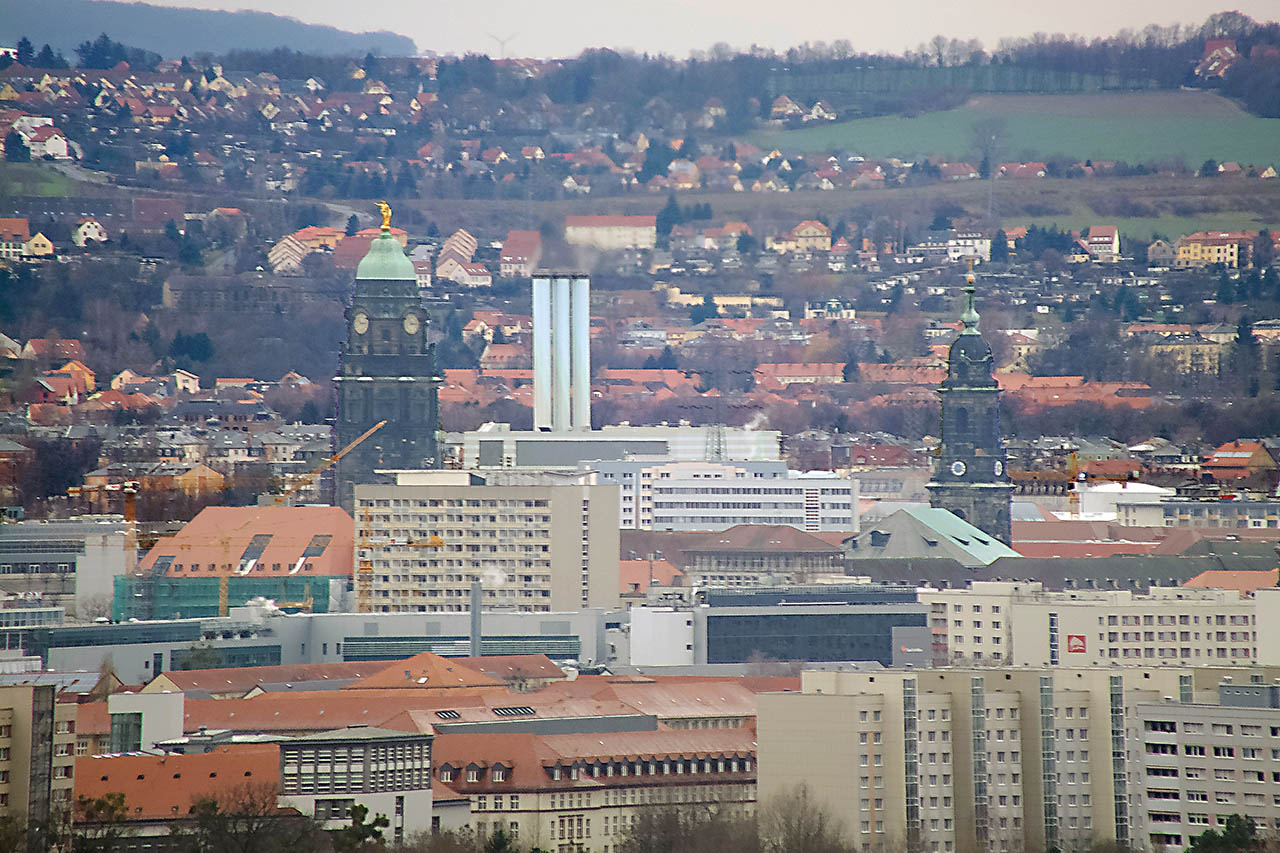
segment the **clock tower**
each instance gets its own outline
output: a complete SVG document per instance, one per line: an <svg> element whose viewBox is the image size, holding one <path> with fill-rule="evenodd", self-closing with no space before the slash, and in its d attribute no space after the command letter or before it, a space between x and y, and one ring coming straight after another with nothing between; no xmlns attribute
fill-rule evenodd
<svg viewBox="0 0 1280 853"><path fill-rule="evenodd" d="M348 335L341 351L339 375L335 378L337 398L337 447L345 447L381 421L387 422L338 462L336 474L337 503L353 512L353 485L380 481L374 470L401 468L433 468L441 465L437 446L439 378L434 367L434 346L427 342L427 315L419 295L414 267L390 229L390 209L382 204L382 230L358 265L353 296L345 315Z"/></svg>
<svg viewBox="0 0 1280 853"><path fill-rule="evenodd" d="M941 401L941 440L932 480L928 485L931 507L946 509L1005 544L1011 542L1011 502L1012 486L1007 471L999 418L999 387L994 377L992 351L978 330L979 316L974 305L974 276L971 267L966 278L966 307L961 317L964 327L949 350L948 373L939 390Z"/></svg>

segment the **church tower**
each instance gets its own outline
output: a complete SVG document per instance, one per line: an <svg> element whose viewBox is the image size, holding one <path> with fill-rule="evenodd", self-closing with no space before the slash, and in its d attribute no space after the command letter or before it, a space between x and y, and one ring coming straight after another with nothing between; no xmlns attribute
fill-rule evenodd
<svg viewBox="0 0 1280 853"><path fill-rule="evenodd" d="M1011 542L1011 484L1007 472L999 419L999 387L994 377L992 351L978 330L979 316L974 305L974 277L971 266L966 278L966 307L961 317L964 327L949 350L948 373L939 390L941 401L941 443L932 478L928 485L931 507L946 509L1005 544Z"/></svg>
<svg viewBox="0 0 1280 853"><path fill-rule="evenodd" d="M353 485L378 481L376 469L433 468L441 465L437 445L439 379L435 371L434 346L427 342L427 315L420 299L414 267L390 229L390 208L382 203L382 230L358 265L352 302L346 311L347 337L341 351L339 375L335 378L337 389L337 446L341 449L383 420L387 422L337 463L336 479L337 503L353 512Z"/></svg>

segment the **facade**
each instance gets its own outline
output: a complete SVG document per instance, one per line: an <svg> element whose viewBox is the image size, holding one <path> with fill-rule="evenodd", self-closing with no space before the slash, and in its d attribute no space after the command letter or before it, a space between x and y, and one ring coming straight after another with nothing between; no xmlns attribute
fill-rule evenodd
<svg viewBox="0 0 1280 853"><path fill-rule="evenodd" d="M1121 525L1152 527L1209 527L1222 528L1273 529L1280 525L1280 499L1254 499L1229 501L1173 497L1166 497L1154 500L1125 502L1117 505L1117 519Z"/></svg>
<svg viewBox="0 0 1280 853"><path fill-rule="evenodd" d="M1015 666L1107 666L1113 663L1162 662L1182 665L1280 663L1280 649L1271 649L1258 641L1256 602L1236 591L1182 587L1153 587L1145 596L1126 590L1092 590L1046 591L1040 582L973 581L967 589L920 589L920 601L929 606L936 662L954 664L987 662Z"/></svg>
<svg viewBox="0 0 1280 853"><path fill-rule="evenodd" d="M537 431L562 432L585 432L591 429L590 313L590 279L585 275L553 273L534 275L532 282L533 427Z"/></svg>
<svg viewBox="0 0 1280 853"><path fill-rule="evenodd" d="M343 729L301 736L280 742L280 806L297 808L302 814L314 816L326 830L349 826L352 806L365 805L371 815L384 814L391 823L384 835L395 844L403 843L407 835L429 831L432 825L432 735L389 730L366 726L349 726Z"/></svg>
<svg viewBox="0 0 1280 853"><path fill-rule="evenodd" d="M572 246L585 246L607 251L615 251L629 249L652 249L656 244L656 217L651 215L634 216L567 216L565 224L565 241Z"/></svg>
<svg viewBox="0 0 1280 853"><path fill-rule="evenodd" d="M633 457L667 458L671 461L776 460L780 458L780 431L718 426L644 426L612 425L588 432L568 431L553 432L513 431L505 424L490 423L463 435L462 460L464 468L498 468L576 469L584 463L600 460L621 460Z"/></svg>
<svg viewBox="0 0 1280 853"><path fill-rule="evenodd" d="M598 474L600 483L621 486L619 524L622 529L712 531L743 524L785 524L812 532L847 532L857 530L856 510L859 491L857 481L823 473L803 474L789 470L783 461L670 462L638 459L585 463Z"/></svg>
<svg viewBox="0 0 1280 853"><path fill-rule="evenodd" d="M633 607L630 611L630 663L634 666L685 666L707 664L739 664L760 659L791 661L874 661L886 666L908 663L929 664L930 630L927 624L927 607L917 602L912 588L875 585L824 586L702 591L693 607Z"/></svg>
<svg viewBox="0 0 1280 853"><path fill-rule="evenodd" d="M0 572L4 577L4 590L9 593L39 597L44 605L64 608L68 618L90 619L109 614L115 578L132 572L136 558L127 526L122 517L106 515L66 519L16 522L0 526Z"/></svg>
<svg viewBox="0 0 1280 853"><path fill-rule="evenodd" d="M16 598L0 601L0 651L20 651L31 647L32 633L38 629L61 626L64 622L65 612L63 607L42 606L39 600Z"/></svg>
<svg viewBox="0 0 1280 853"><path fill-rule="evenodd" d="M499 261L500 275L504 278L523 278L532 276L540 261L542 253L541 235L538 231L520 230L508 231L507 237L503 244Z"/></svg>
<svg viewBox="0 0 1280 853"><path fill-rule="evenodd" d="M1211 828L1221 833L1230 815L1240 815L1253 820L1260 835L1270 835L1280 828L1280 775L1276 771L1277 750L1280 746L1280 693L1275 683L1265 683L1261 673L1249 673L1246 681L1228 675L1215 692L1197 691L1193 696L1135 705L1134 724L1130 729L1129 754L1135 756L1138 766L1133 776L1133 846L1140 850L1175 850L1188 848L1197 836Z"/></svg>
<svg viewBox="0 0 1280 853"><path fill-rule="evenodd" d="M0 686L0 815L22 815L32 822L45 821L57 810L70 807L74 782L76 704L56 702L56 688L51 685Z"/></svg>
<svg viewBox="0 0 1280 853"><path fill-rule="evenodd" d="M972 258L980 262L990 261L991 245L991 238L977 232L955 232L947 239L947 256L950 261L957 262Z"/></svg>
<svg viewBox="0 0 1280 853"><path fill-rule="evenodd" d="M757 720L761 799L803 783L846 827L856 843L868 850L914 850L943 853L1083 848L1098 843L1133 844L1137 839L1130 794L1142 771L1142 758L1128 748L1128 738L1142 723L1135 711L1140 704L1193 695L1232 674L1247 681L1249 669L1147 665L1100 668L1038 667L925 670L866 670L836 665L804 671L801 692L760 694Z"/></svg>
<svg viewBox="0 0 1280 853"><path fill-rule="evenodd" d="M440 465L437 447L439 378L435 371L434 348L427 340L427 316L418 291L415 268L390 230L388 209L380 235L370 242L369 250L357 268L355 290L347 315L349 337L343 346L337 386L338 409L337 446L343 449L380 423L384 425L337 463L337 503L351 510L355 484L377 482L375 471L382 468L432 468Z"/></svg>
<svg viewBox="0 0 1280 853"><path fill-rule="evenodd" d="M477 733L441 735L436 742L436 781L470 798L472 827L481 841L499 829L513 836L520 848L530 846L558 853L617 852L629 828L645 810L678 804L714 804L737 818L753 814L756 796L754 733L748 728L708 728L685 731L600 732L587 734Z"/></svg>
<svg viewBox="0 0 1280 853"><path fill-rule="evenodd" d="M958 517L1003 543L1011 543L1011 502L1012 488L1007 471L999 414L999 387L993 375L993 360L991 350L978 331L979 316L974 306L973 275L970 271L966 284L967 306L961 318L965 327L950 348L948 359L948 374L940 389L942 418L941 441L932 481L928 485L931 506L951 511Z"/></svg>
<svg viewBox="0 0 1280 853"><path fill-rule="evenodd" d="M1235 232L1197 232L1180 238L1175 245L1174 267L1179 269L1194 268L1203 268L1216 263L1228 268L1238 268L1240 264L1241 245L1249 239L1247 234Z"/></svg>
<svg viewBox="0 0 1280 853"><path fill-rule="evenodd" d="M400 471L395 485L362 485L355 489L359 560L370 564L370 608L372 612L462 612L470 610L470 586L477 581L484 584L484 603L529 612L619 606L618 490L615 486L597 485L589 474L443 471Z"/></svg>

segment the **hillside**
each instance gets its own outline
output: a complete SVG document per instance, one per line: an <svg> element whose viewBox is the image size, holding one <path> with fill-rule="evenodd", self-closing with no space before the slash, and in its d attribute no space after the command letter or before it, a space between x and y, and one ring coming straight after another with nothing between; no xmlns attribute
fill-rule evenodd
<svg viewBox="0 0 1280 853"><path fill-rule="evenodd" d="M37 46L47 42L73 60L75 46L104 32L130 46L147 49L171 59L203 52L219 54L234 49L267 49L283 46L306 53L361 56L368 52L389 56L416 55L417 49L411 38L388 32L354 33L327 26L304 23L296 19L263 12L244 11L234 12L178 8L103 0L0 0L0 43L12 45L24 34Z"/></svg>
<svg viewBox="0 0 1280 853"><path fill-rule="evenodd" d="M1122 160L1133 163L1180 159L1195 168L1208 159L1267 165L1280 162L1280 119L1259 118L1243 111L1232 101L1209 92L1163 91L1137 93L1070 95L988 95L973 98L961 108L924 114L916 117L890 116L860 119L795 130L759 132L750 138L757 145L822 152L842 147L870 157L898 156L956 160L973 157L973 123L999 118L1006 128L1002 159L1046 159L1058 156L1082 159Z"/></svg>

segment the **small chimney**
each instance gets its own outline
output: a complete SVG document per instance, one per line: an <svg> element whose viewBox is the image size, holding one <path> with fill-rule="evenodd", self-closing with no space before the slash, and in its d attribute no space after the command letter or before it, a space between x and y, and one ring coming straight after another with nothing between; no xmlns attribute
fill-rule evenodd
<svg viewBox="0 0 1280 853"><path fill-rule="evenodd" d="M483 590L481 582L477 581L471 584L470 609L470 654L474 657L482 656L481 644L482 638L482 606Z"/></svg>

